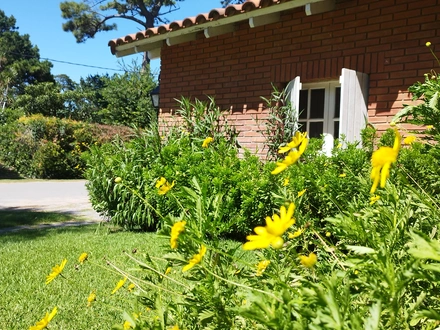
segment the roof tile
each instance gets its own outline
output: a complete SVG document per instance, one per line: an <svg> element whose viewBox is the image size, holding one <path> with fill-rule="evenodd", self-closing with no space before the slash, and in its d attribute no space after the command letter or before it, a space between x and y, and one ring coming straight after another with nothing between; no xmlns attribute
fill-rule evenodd
<svg viewBox="0 0 440 330"><path fill-rule="evenodd" d="M118 46L147 38L151 38L157 35L165 34L172 31L176 31L180 29L188 28L194 25L197 25L216 20L218 20L240 14L266 7L276 4L285 2L290 0L248 0L242 4L230 5L225 8L214 8L208 13L202 13L194 17L188 17L182 20L174 21L169 24L147 29L138 33L126 35L126 36L111 40L108 42L108 46L110 46L112 54L116 54L116 47Z"/></svg>

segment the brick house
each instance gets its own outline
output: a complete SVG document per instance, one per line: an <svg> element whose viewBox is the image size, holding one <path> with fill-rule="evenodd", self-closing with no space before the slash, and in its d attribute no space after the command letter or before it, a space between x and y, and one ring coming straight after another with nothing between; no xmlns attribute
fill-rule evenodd
<svg viewBox="0 0 440 330"><path fill-rule="evenodd" d="M209 12L113 40L108 43L112 53L119 57L146 51L151 59L161 57L160 104L160 117L164 120L172 120L177 98L182 96L203 99L208 95L214 96L217 104L228 111L228 122L234 124L240 133L239 141L242 146L262 152L265 140L259 132L262 120L268 115L260 96L269 97L273 84L280 88L288 86L291 103L299 112L299 121L312 137L322 134L331 139L344 134L349 141L359 140L359 132L367 121L381 131L387 129L392 118L411 98L407 90L414 82L424 80L423 75L436 67L436 61L425 44L428 40L435 46L440 44L440 0L248 0L243 4L214 9Z"/></svg>

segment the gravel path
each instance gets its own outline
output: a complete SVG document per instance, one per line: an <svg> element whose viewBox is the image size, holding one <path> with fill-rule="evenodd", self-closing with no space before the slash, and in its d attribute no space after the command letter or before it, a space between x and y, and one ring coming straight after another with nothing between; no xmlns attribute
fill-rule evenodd
<svg viewBox="0 0 440 330"><path fill-rule="evenodd" d="M92 208L85 185L86 180L34 180L30 181L14 180L0 180L0 210L29 210L53 212L72 214L72 221L65 223L51 225L49 226L65 226L78 225L90 223L96 223L103 220L96 211ZM13 231L9 229L2 229L0 233L6 231ZM39 225L42 227L48 227L49 225ZM13 230L18 230L23 228L16 228Z"/></svg>

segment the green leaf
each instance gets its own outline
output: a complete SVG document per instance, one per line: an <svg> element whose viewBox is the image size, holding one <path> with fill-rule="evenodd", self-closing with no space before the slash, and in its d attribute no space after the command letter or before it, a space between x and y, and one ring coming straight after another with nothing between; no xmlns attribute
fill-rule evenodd
<svg viewBox="0 0 440 330"><path fill-rule="evenodd" d="M346 247L347 249L352 251L357 254L372 254L377 252L373 249L368 247L361 246L357 246L347 245Z"/></svg>
<svg viewBox="0 0 440 330"><path fill-rule="evenodd" d="M379 329L380 322L381 305L380 301L370 307L370 315L365 321L365 330L372 330Z"/></svg>

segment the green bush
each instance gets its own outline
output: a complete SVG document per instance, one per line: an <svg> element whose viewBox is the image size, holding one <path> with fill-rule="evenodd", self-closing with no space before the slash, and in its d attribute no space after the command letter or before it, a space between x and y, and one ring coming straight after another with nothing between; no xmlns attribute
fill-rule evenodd
<svg viewBox="0 0 440 330"><path fill-rule="evenodd" d="M99 144L109 140L116 131L102 125L88 124L71 120L52 117L45 117L41 115L33 115L28 117L21 117L0 127L0 161L5 165L15 169L21 176L35 178L69 179L82 177L85 166L85 162L80 155L88 149L90 145ZM122 127L119 131L121 135L128 136L128 129Z"/></svg>
<svg viewBox="0 0 440 330"><path fill-rule="evenodd" d="M250 231L250 227L260 223L267 212L271 212L273 205L270 201L270 192L275 186L274 180L264 170L265 166L256 156L246 155L243 159L239 158L237 149L222 138L213 141L207 149L202 147L203 140L191 137L186 134L165 141L156 151L152 152L160 137L150 131L141 133L128 143L118 141L91 149L87 156L88 167L86 174L91 201L96 210L110 217L117 224L129 229L154 230L161 227L163 215L171 214L177 216L183 211L176 201L176 197L186 195L182 190L184 186L206 196L215 199L222 204L222 212L213 218L211 231L213 236L233 234L240 238ZM159 195L155 184L163 176L170 182L175 182L175 186L167 195ZM117 177L122 177L124 185L116 185L113 180Z"/></svg>

